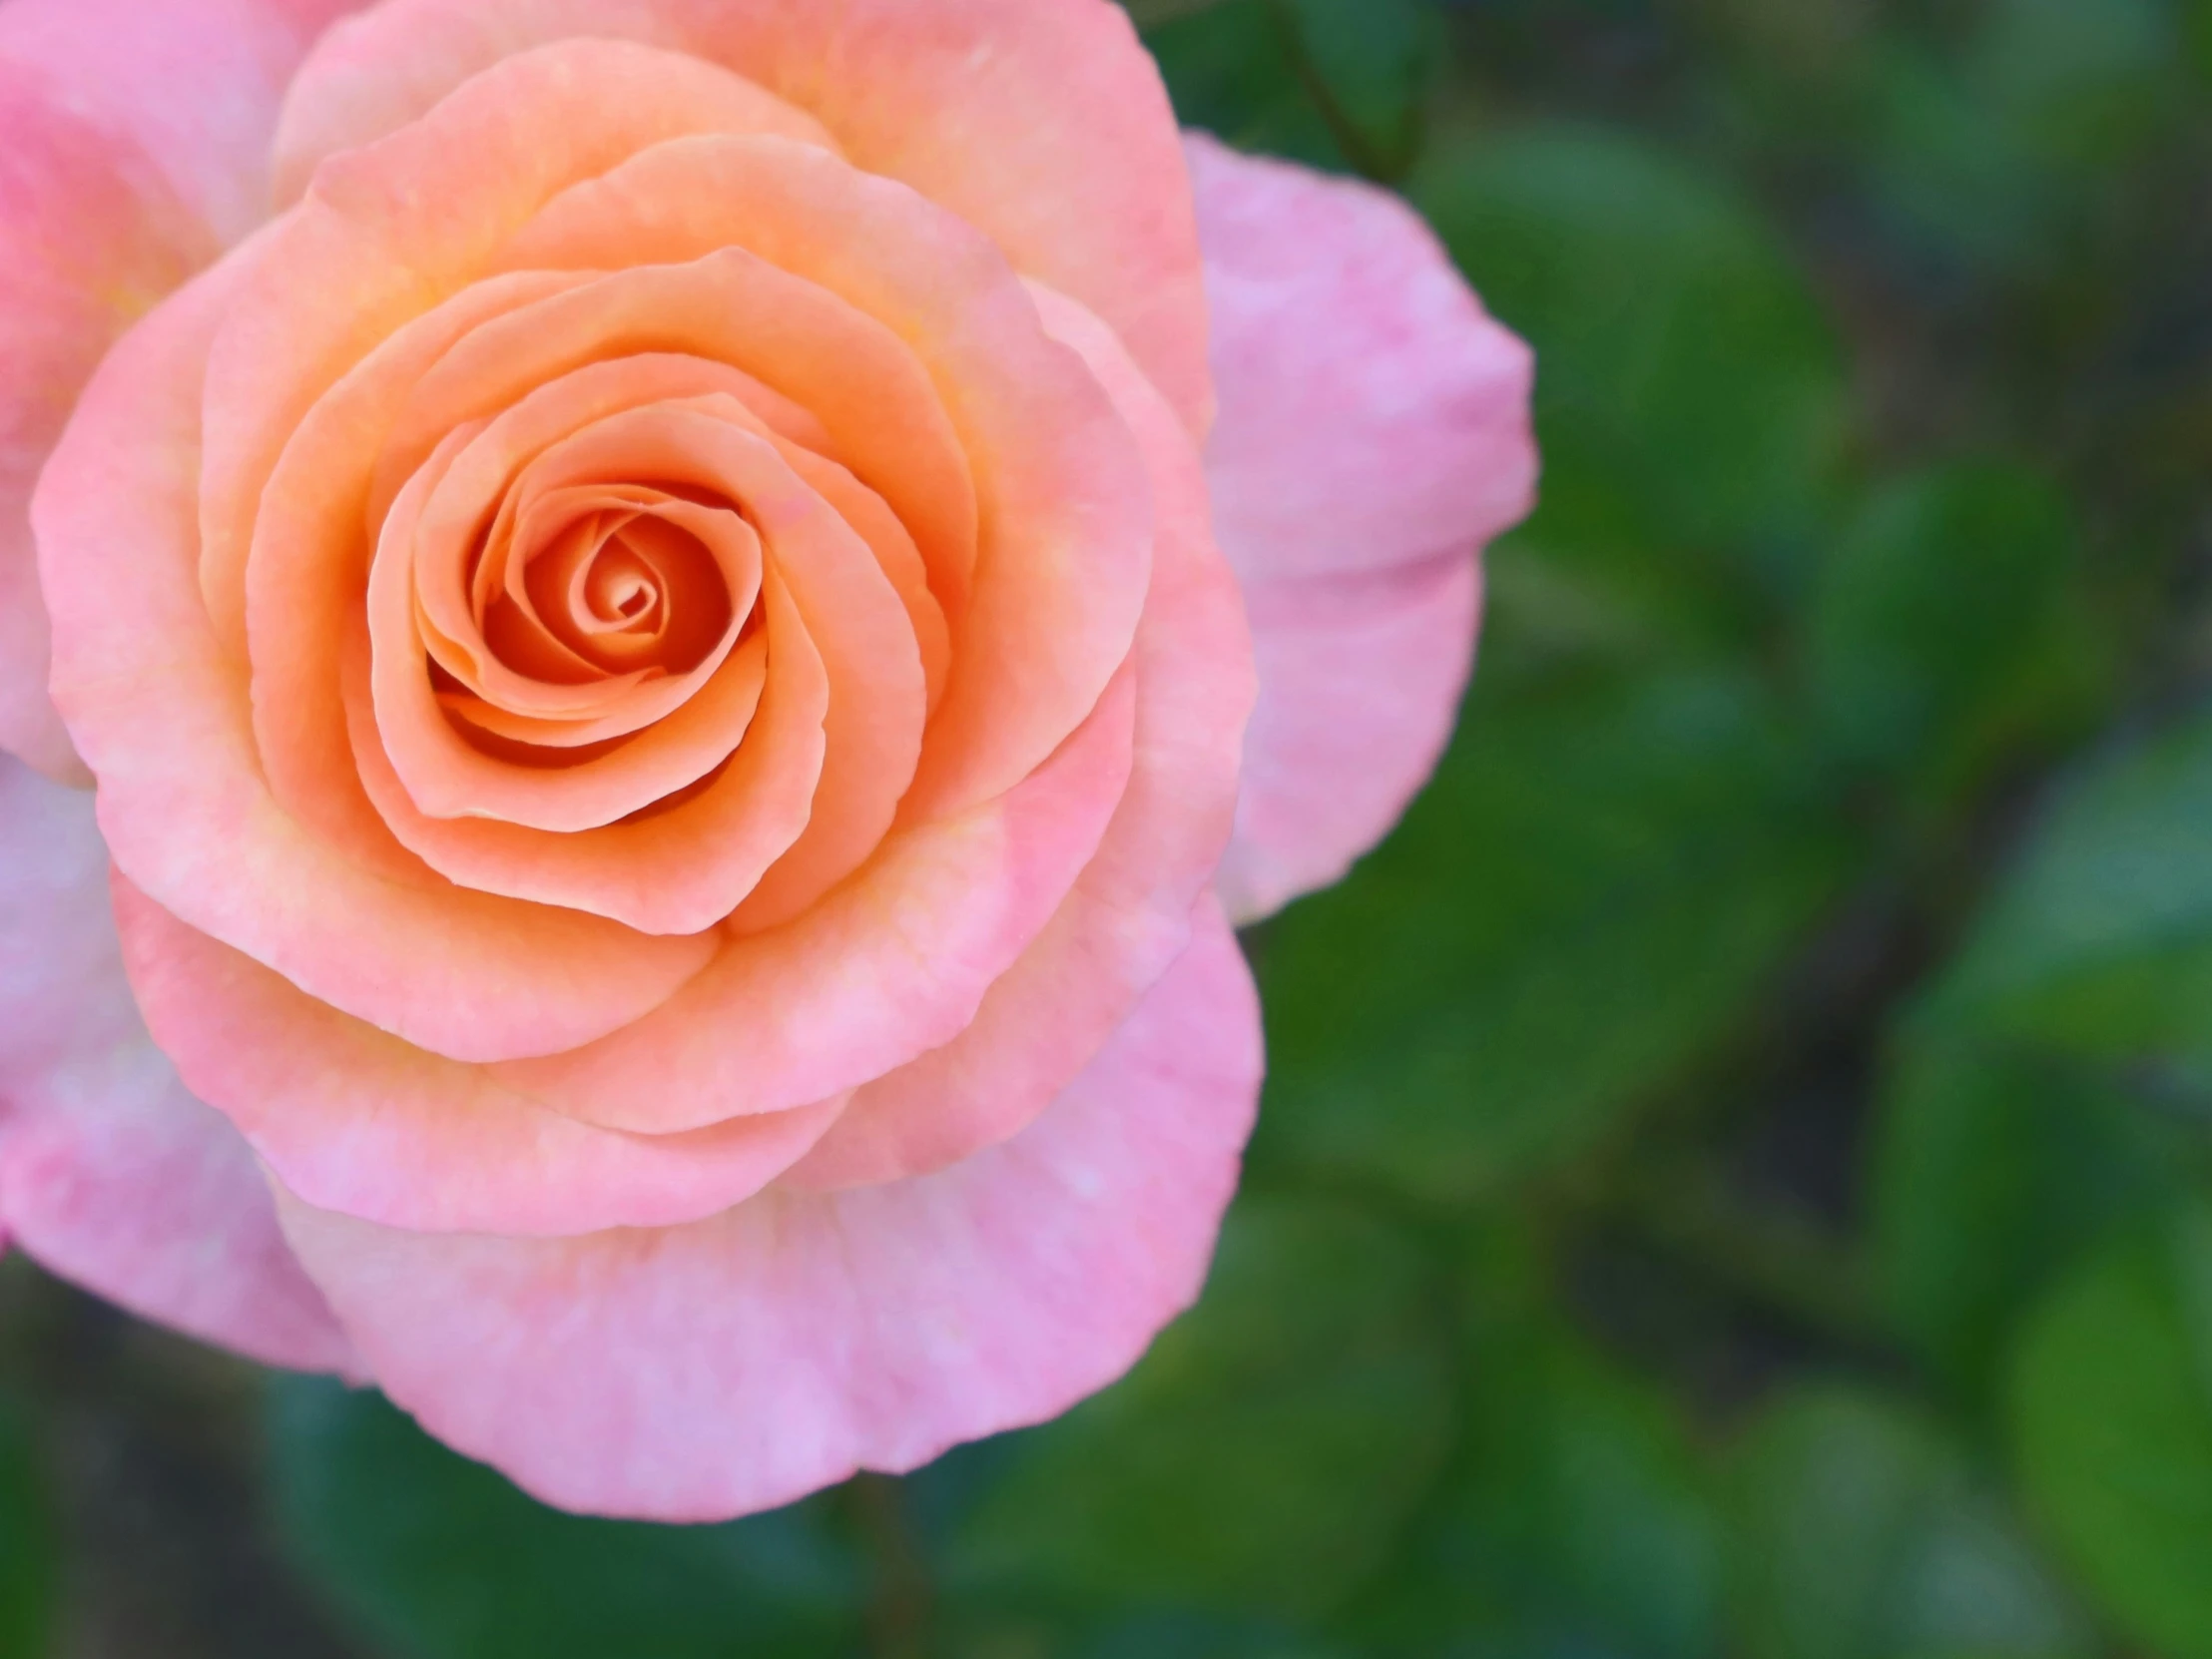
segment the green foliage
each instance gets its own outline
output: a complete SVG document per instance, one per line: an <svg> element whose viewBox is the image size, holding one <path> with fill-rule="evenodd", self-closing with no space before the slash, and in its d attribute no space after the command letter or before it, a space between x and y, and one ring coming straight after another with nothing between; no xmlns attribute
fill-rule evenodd
<svg viewBox="0 0 2212 1659"><path fill-rule="evenodd" d="M2065 244L2096 218L2115 167L2128 163L2169 130L2182 103L2175 7L2166 0L1989 0L1966 9L1961 39L1939 44L1903 32L1882 39L1860 67L1858 92L1864 115L1857 147L1873 198L1917 243L2000 282L2050 273L2065 257Z"/></svg>
<svg viewBox="0 0 2212 1659"><path fill-rule="evenodd" d="M1162 19L1145 35L1185 119L1245 147L1288 156L1328 169L1395 180L1411 165L1422 135L1440 31L1440 13L1426 0L1231 0L1213 5L1158 7Z"/></svg>
<svg viewBox="0 0 2212 1659"><path fill-rule="evenodd" d="M1884 1090L1875 1176L1877 1244L1886 1299L1897 1326L1940 1375L1970 1397L1984 1394L2021 1316L2050 1280L2115 1227L2174 1195L2184 1184L2189 1141L2183 1128L2104 1074L2040 1057L1993 1051L1958 1042L1930 1041L1913 1047Z"/></svg>
<svg viewBox="0 0 2212 1659"><path fill-rule="evenodd" d="M1843 428L1843 367L1834 329L1777 236L1729 187L1647 144L1590 127L1538 126L1502 135L1453 135L1431 148L1409 189L1493 309L1538 349L1538 429L1545 460L1544 504L1523 536L1551 562L1638 616L1690 637L1752 638L1773 605L1798 591L1812 531L1824 512Z"/></svg>
<svg viewBox="0 0 2212 1659"><path fill-rule="evenodd" d="M491 1470L445 1450L379 1397L324 1381L286 1380L276 1388L271 1450L285 1532L303 1559L370 1631L420 1659L748 1659L821 1654L857 1623L860 1574L818 1502L723 1527L681 1529L577 1518L543 1508Z"/></svg>
<svg viewBox="0 0 2212 1659"><path fill-rule="evenodd" d="M1869 768L1912 774L1924 790L1946 798L1985 782L1992 765L2073 733L2100 689L2099 639L2085 616L2078 572L2080 532L2066 498L2042 476L2015 463L1947 464L1896 480L1870 495L1833 547L1820 574L1807 627L1811 691L1829 744L1841 758Z"/></svg>
<svg viewBox="0 0 2212 1659"><path fill-rule="evenodd" d="M2037 1050L2132 1066L2184 1093L2200 1087L2212 1062L2212 850L2204 831L2212 811L2212 715L2199 714L2093 769L2058 803L1935 993L1938 1017L1997 1033Z"/></svg>
<svg viewBox="0 0 2212 1659"><path fill-rule="evenodd" d="M1156 55L1182 118L1244 148L1276 154L1332 171L1355 170L1300 63L1300 40L1275 0L1231 0L1173 18L1148 32L1145 40Z"/></svg>
<svg viewBox="0 0 2212 1659"><path fill-rule="evenodd" d="M5 1396L0 1394L0 1654L31 1659L48 1652L54 1597L56 1556L51 1515L27 1417Z"/></svg>
<svg viewBox="0 0 2212 1659"><path fill-rule="evenodd" d="M1539 694L1476 695L1451 756L1398 834L1343 887L1302 904L1270 929L1260 961L1274 1064L1261 1137L1265 1153L1315 1170L1359 1170L1443 1202L1500 1191L1585 1149L1727 1035L1835 887L1849 850L1823 822L1785 731L1753 683L1733 674L1580 677Z"/></svg>
<svg viewBox="0 0 2212 1659"><path fill-rule="evenodd" d="M1931 1425L1877 1396L1828 1387L1787 1394L1770 1407L1739 1448L1734 1473L1738 1618L1747 1659L1870 1659L1897 1654L2069 1655L2087 1652L2086 1630L1994 1496L1977 1484L1964 1460Z"/></svg>
<svg viewBox="0 0 2212 1659"><path fill-rule="evenodd" d="M1724 1535L1703 1460L1661 1391L1610 1365L1574 1336L1549 1322L1523 1322L1491 1329L1478 1344L1465 1405L1467 1449L1453 1488L1419 1555L1417 1586L1398 1613L1423 1616L1428 1637L1481 1631L1484 1645L1521 1653L1590 1651L1647 1659L1694 1659L1716 1651L1722 1642Z"/></svg>
<svg viewBox="0 0 2212 1659"><path fill-rule="evenodd" d="M1431 77L1439 16L1424 0L1278 0L1317 103L1325 111L1341 144L1363 173L1380 178L1398 178L1410 166L1421 140L1426 90Z"/></svg>
<svg viewBox="0 0 2212 1659"><path fill-rule="evenodd" d="M1987 9L1967 55L1966 75L1995 124L2032 156L2058 167L2086 168L2123 159L2154 135L2174 93L2169 74L2176 48L2173 8L2156 0L1996 0Z"/></svg>
<svg viewBox="0 0 2212 1659"><path fill-rule="evenodd" d="M2013 1378L2012 1423L2020 1472L2032 1503L2089 1586L2135 1639L2172 1659L2201 1659L2212 1652L2212 1205L2180 1207L2151 1237L2128 1240L2087 1263L2038 1313L2020 1350Z"/></svg>
<svg viewBox="0 0 2212 1659"><path fill-rule="evenodd" d="M1337 1205L1256 1200L1241 1205L1230 1225L1200 1309L1168 1333L1126 1383L1005 1447L1008 1465L955 1539L957 1572L975 1583L1028 1586L1072 1596L1310 1619L1338 1603L1382 1561L1444 1453L1449 1409L1447 1377L1422 1256L1388 1227Z"/></svg>

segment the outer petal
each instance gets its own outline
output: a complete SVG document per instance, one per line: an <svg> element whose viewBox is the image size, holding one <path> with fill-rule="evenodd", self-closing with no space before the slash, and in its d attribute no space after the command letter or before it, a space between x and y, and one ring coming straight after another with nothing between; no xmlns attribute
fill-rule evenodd
<svg viewBox="0 0 2212 1659"><path fill-rule="evenodd" d="M83 777L46 694L47 627L27 517L29 491L83 384L109 343L135 317L268 212L268 152L281 89L320 25L350 5L341 0L9 0L0 9L0 743L56 777Z"/></svg>
<svg viewBox="0 0 2212 1659"><path fill-rule="evenodd" d="M322 158L398 128L496 60L540 43L576 36L617 37L692 52L737 71L819 117L857 166L905 182L997 240L1017 268L1070 293L1111 323L1195 432L1208 415L1204 309L1188 194L1164 86L1121 9L1102 0L388 0L329 35L292 88L279 139L279 185L290 199Z"/></svg>
<svg viewBox="0 0 2212 1659"><path fill-rule="evenodd" d="M1193 904L1210 882L1229 834L1237 795L1238 757L1253 696L1251 648L1235 581L1208 533L1205 484L1196 453L1171 410L1099 319L1041 285L1034 293L1049 332L1084 358L1125 419L1146 457L1159 527L1151 584L1132 659L1138 685L1135 757L1130 781L1097 851L1047 926L990 989L973 1019L953 1040L860 1088L838 1121L784 1182L822 1190L873 1184L937 1171L1012 1137L1048 1107L1187 946Z"/></svg>
<svg viewBox="0 0 2212 1659"><path fill-rule="evenodd" d="M287 1233L389 1393L443 1440L494 1463L542 1498L571 1508L676 1520L710 1519L774 1507L860 1469L909 1470L962 1440L1045 1419L1121 1375L1198 1292L1254 1113L1261 1063L1256 996L1231 934L1209 903L1190 950L1055 1108L1014 1141L935 1177L830 1196L771 1193L695 1227L544 1243L392 1233L278 1198Z"/></svg>
<svg viewBox="0 0 2212 1659"><path fill-rule="evenodd" d="M1296 896L1333 884L1388 832L1428 780L1449 742L1472 665L1483 583L1479 563L1462 552L1366 577L1255 584L1246 590L1261 692L1248 733L1233 840L1216 883L1230 913L1243 921L1268 915Z"/></svg>
<svg viewBox="0 0 2212 1659"><path fill-rule="evenodd" d="M321 1370L355 1370L348 1346L277 1232L269 1192L245 1143L220 1117L191 1098L144 1030L124 979L107 898L107 860L87 797L46 783L0 758L0 1244L13 1239L58 1273L151 1318L275 1364Z"/></svg>
<svg viewBox="0 0 2212 1659"><path fill-rule="evenodd" d="M271 156L280 102L303 56L327 26L363 0L7 0L0 24L0 58L32 66L45 77L59 104L129 143L223 246L238 242L271 211Z"/></svg>
<svg viewBox="0 0 2212 1659"><path fill-rule="evenodd" d="M984 997L1046 924L1095 852L1128 784L1132 762L1135 686L1126 672L1057 755L1015 789L967 814L898 832L858 874L780 928L728 938L715 960L660 1007L605 1039L568 1052L492 1068L501 1081L586 1122L655 1134L693 1129L744 1114L785 1110L842 1093L955 1038L972 1022Z"/></svg>
<svg viewBox="0 0 2212 1659"><path fill-rule="evenodd" d="M315 1000L252 959L177 921L119 876L115 888L132 979L159 1040L195 1088L217 1102L289 1189L329 1208L407 1229L556 1235L696 1220L751 1196L807 1151L838 1109L834 1100L799 1111L752 1116L692 1135L632 1137L581 1126L496 1083L483 1071L417 1049ZM661 1079L645 1075L636 1086L649 1091Z"/></svg>
<svg viewBox="0 0 2212 1659"><path fill-rule="evenodd" d="M1215 328L1213 354L1221 412L1207 452L1219 538L1246 587L1261 675L1236 837L1224 866L1221 889L1234 915L1248 921L1338 877L1393 825L1442 752L1471 660L1479 586L1470 562L1483 543L1528 511L1536 472L1528 406L1533 362L1521 342L1486 316L1430 233L1403 203L1374 188L1236 154L1200 134L1188 138Z"/></svg>
<svg viewBox="0 0 2212 1659"><path fill-rule="evenodd" d="M43 476L34 507L45 587L56 619L56 699L101 783L100 818L117 863L158 901L342 1008L371 1011L406 1038L462 1059L553 1052L620 1027L663 1001L714 954L712 940L650 938L600 918L463 891L400 884L356 863L311 834L272 800L255 752L245 682L221 652L195 580L192 489L205 355L240 271L251 269L252 244L172 297L109 353Z"/></svg>
<svg viewBox="0 0 2212 1659"><path fill-rule="evenodd" d="M1186 144L1199 205L1220 412L1207 452L1219 533L1247 582L1361 573L1479 544L1520 519L1530 506L1535 462L1528 407L1533 362L1524 344L1486 315L1418 215L1389 193L1288 164L1239 155L1200 133Z"/></svg>

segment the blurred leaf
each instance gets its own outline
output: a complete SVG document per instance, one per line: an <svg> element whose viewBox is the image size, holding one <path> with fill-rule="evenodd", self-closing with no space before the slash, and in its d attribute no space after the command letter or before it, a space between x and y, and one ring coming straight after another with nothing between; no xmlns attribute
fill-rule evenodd
<svg viewBox="0 0 2212 1659"><path fill-rule="evenodd" d="M2212 0L2179 0L2182 27L2190 61L2200 81L2212 78Z"/></svg>
<svg viewBox="0 0 2212 1659"><path fill-rule="evenodd" d="M1493 310L1532 341L1538 356L1537 422L1547 464L1542 507L1520 539L1586 580L1627 595L1633 608L1689 633L1746 632L1760 606L1796 594L1848 410L1840 346L1804 278L1772 231L1723 184L1625 133L1539 126L1500 137L1459 136L1433 144L1409 188Z"/></svg>
<svg viewBox="0 0 2212 1659"><path fill-rule="evenodd" d="M276 1477L288 1535L305 1565L383 1638L424 1659L715 1659L824 1654L857 1623L858 1571L827 1530L820 1501L724 1526L679 1528L581 1518L543 1507L495 1472L440 1447L380 1396L319 1380L285 1379L276 1385L271 1426Z"/></svg>
<svg viewBox="0 0 2212 1659"><path fill-rule="evenodd" d="M1932 1017L1964 1022L2012 1037L2026 1046L2143 1067L2145 1078L2192 1092L2202 1087L2212 1067L2212 716L2198 714L2127 754L2094 768L2061 799L1990 905L1933 1000Z"/></svg>
<svg viewBox="0 0 2212 1659"><path fill-rule="evenodd" d="M2095 166L2122 159L2150 136L2172 106L2171 70L2178 56L2172 9L2164 0L1993 0L1972 43L1967 70L1993 116L2028 149L2050 162Z"/></svg>
<svg viewBox="0 0 2212 1659"><path fill-rule="evenodd" d="M1789 743L1750 683L1723 676L1605 679L1512 698L1481 681L1450 757L1396 835L1343 886L1299 904L1270 927L1259 955L1272 1044L1260 1150L1304 1168L1377 1176L1445 1202L1494 1191L1579 1153L1736 1027L1838 883L1850 856L1822 816Z"/></svg>
<svg viewBox="0 0 2212 1659"><path fill-rule="evenodd" d="M2079 531L2067 499L2033 472L2007 464L1951 464L1900 479L1873 496L1824 564L1809 625L1812 691L1832 743L1854 762L1887 770L1912 770L1941 796L1983 783L1994 765L2016 748L2070 732L2099 691L2097 652L2075 579Z"/></svg>
<svg viewBox="0 0 2212 1659"><path fill-rule="evenodd" d="M929 1652L947 1659L1355 1659L1354 1655L1310 1633L1275 1624L1198 1613L1148 1612L1126 1617L1080 1612L984 1607L960 1602L939 1611Z"/></svg>
<svg viewBox="0 0 2212 1659"><path fill-rule="evenodd" d="M1786 6L1767 0L1660 0L1661 8L1692 23L1712 66L1736 71L1726 83L1730 94L1751 106L1741 112L1748 133L1769 151L1832 138L1835 125L1853 115L1850 96L1876 25L1864 0L1794 0Z"/></svg>
<svg viewBox="0 0 2212 1659"><path fill-rule="evenodd" d="M1944 56L1898 38L1875 56L1868 139L1876 195L1922 242L1983 268L2033 265L2061 248L2067 228L2095 206L2112 166L2127 162L2181 108L2174 71L2180 46L2166 0L1989 0L1959 50Z"/></svg>
<svg viewBox="0 0 2212 1659"><path fill-rule="evenodd" d="M1978 1396L1989 1382L2020 1315L2058 1272L2116 1223L2150 1208L2179 1185L2178 1130L2110 1081L2083 1070L1954 1043L1915 1043L1884 1088L1876 1168L1875 1241L1886 1300L1899 1327L1952 1384Z"/></svg>
<svg viewBox="0 0 2212 1659"><path fill-rule="evenodd" d="M964 1583L1132 1606L1181 1607L1303 1619L1322 1613L1356 1587L1390 1550L1408 1511L1436 1472L1448 1432L1449 1384L1421 1258L1395 1232L1350 1209L1249 1197L1233 1213L1200 1309L1172 1328L1128 1380L1059 1420L1007 1443L1003 1473L953 1541L953 1577Z"/></svg>
<svg viewBox="0 0 2212 1659"><path fill-rule="evenodd" d="M1067 1651L1067 1659L1334 1659L1337 1650L1293 1632L1194 1616L1147 1616L1119 1622L1080 1641Z"/></svg>
<svg viewBox="0 0 2212 1659"><path fill-rule="evenodd" d="M1973 269L1996 269L2041 253L2053 205L2030 159L2004 125L1992 119L1957 68L1914 43L1891 39L1870 56L1870 115L1863 140L1872 195L1885 211L1892 232Z"/></svg>
<svg viewBox="0 0 2212 1659"><path fill-rule="evenodd" d="M1119 0L1140 30L1149 30L1181 18L1212 9L1222 4L1226 0Z"/></svg>
<svg viewBox="0 0 2212 1659"><path fill-rule="evenodd" d="M27 1423L6 1398L0 1396L0 1655L33 1659L47 1652L52 1638L54 1586L58 1566L51 1517Z"/></svg>
<svg viewBox="0 0 2212 1659"><path fill-rule="evenodd" d="M1565 1331L1542 1321L1491 1329L1478 1344L1468 1408L1468 1446L1459 1491L1421 1550L1421 1585L1400 1596L1382 1622L1427 1619L1407 1650L1433 1653L1450 1634L1473 1638L1463 1651L1604 1654L1626 1659L1698 1659L1721 1650L1722 1532L1712 1495L1680 1424L1662 1396L1606 1364Z"/></svg>
<svg viewBox="0 0 2212 1659"><path fill-rule="evenodd" d="M1764 1415L1738 1450L1735 1554L1739 1636L1746 1659L1887 1659L1906 1654L2062 1655L2087 1652L2090 1642L2077 1616L1993 1499L1977 1487L1961 1457L1929 1426L1877 1397L1821 1388L1788 1395Z"/></svg>
<svg viewBox="0 0 2212 1659"><path fill-rule="evenodd" d="M1412 165L1420 141L1432 56L1439 43L1440 19L1428 0L1278 0L1293 34L1300 67L1316 84L1318 98L1334 119L1338 137L1363 172L1381 179L1397 179Z"/></svg>
<svg viewBox="0 0 2212 1659"><path fill-rule="evenodd" d="M1349 172L1355 168L1303 74L1289 23L1275 0L1227 0L1171 19L1146 31L1145 41L1160 65L1181 122L1206 130L1245 150L1282 156L1330 171Z"/></svg>
<svg viewBox="0 0 2212 1659"><path fill-rule="evenodd" d="M2050 1299L2021 1348L2013 1380L2013 1425L2018 1466L2030 1499L2089 1586L2138 1641L2171 1659L2203 1659L2212 1653L2212 1204L2182 1209L2154 1240L2128 1240L2088 1266Z"/></svg>

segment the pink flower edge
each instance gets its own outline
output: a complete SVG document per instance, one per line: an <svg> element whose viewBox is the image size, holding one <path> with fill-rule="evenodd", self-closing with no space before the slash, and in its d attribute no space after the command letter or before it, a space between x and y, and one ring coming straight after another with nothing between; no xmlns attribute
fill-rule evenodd
<svg viewBox="0 0 2212 1659"><path fill-rule="evenodd" d="M1073 1085L1017 1137L933 1176L822 1195L775 1189L718 1217L684 1227L543 1240L405 1233L314 1210L278 1194L285 1233L384 1390L440 1440L498 1467L545 1502L595 1513L697 1522L773 1508L863 1469L904 1473L962 1441L1047 1419L1121 1376L1200 1290L1256 1111L1262 1057L1256 992L1227 922L1205 901L1189 948ZM610 1353L642 1358L610 1368Z"/></svg>
<svg viewBox="0 0 2212 1659"><path fill-rule="evenodd" d="M159 1322L274 1365L312 1371L357 1371L352 1351L280 1236L271 1196L250 1150L226 1120L191 1097L147 1034L125 981L108 899L107 859L87 795L48 783L15 762L0 757L0 1245L13 1243L56 1274Z"/></svg>
<svg viewBox="0 0 2212 1659"><path fill-rule="evenodd" d="M1219 883L1234 919L1247 923L1338 879L1388 831L1427 779L1448 740L1472 663L1481 587L1476 561L1483 545L1524 516L1533 502L1537 463L1529 413L1534 361L1525 345L1486 313L1429 229L1390 193L1282 162L1242 156L1203 134L1188 134L1185 148L1192 169L1213 325L1212 361L1220 410L1206 456L1218 537L1244 587L1260 671L1260 697L1248 740L1236 834Z"/></svg>

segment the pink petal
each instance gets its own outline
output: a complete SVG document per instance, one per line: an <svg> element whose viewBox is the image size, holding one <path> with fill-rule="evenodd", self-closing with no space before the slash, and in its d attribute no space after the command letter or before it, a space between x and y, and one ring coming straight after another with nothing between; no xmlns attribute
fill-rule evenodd
<svg viewBox="0 0 2212 1659"><path fill-rule="evenodd" d="M301 74L287 104L278 147L282 197L296 196L320 159L397 128L500 58L565 37L620 38L694 53L740 73L819 117L854 164L903 182L991 236L1020 271L1054 284L1106 318L1193 430L1201 429L1210 403L1205 356L1206 322L1186 181L1164 85L1121 8L1100 0L389 0L332 32Z"/></svg>
<svg viewBox="0 0 2212 1659"><path fill-rule="evenodd" d="M794 1111L744 1117L688 1135L629 1136L579 1124L494 1081L485 1070L426 1053L314 999L253 960L175 919L119 875L114 884L131 978L158 1040L194 1089L221 1109L290 1190L330 1210L410 1229L554 1236L694 1221L752 1196L811 1147L842 1103L834 1099ZM643 1092L661 1080L639 1079Z"/></svg>
<svg viewBox="0 0 2212 1659"><path fill-rule="evenodd" d="M1228 911L1243 922L1269 915L1297 896L1331 885L1385 836L1428 781L1450 740L1472 664L1482 585L1478 561L1459 553L1367 577L1259 584L1246 592L1261 692L1248 733L1234 838L1216 880Z"/></svg>
<svg viewBox="0 0 2212 1659"><path fill-rule="evenodd" d="M245 680L219 644L198 583L194 489L207 354L240 277L266 241L258 238L170 298L109 352L43 475L34 505L45 591L55 620L55 694L84 756L101 779L99 812L115 862L157 902L334 1004L438 1052L466 1059L554 1052L620 1028L659 1004L715 954L713 939L648 937L605 919L441 885L409 883L360 864L301 825L272 798L256 749Z"/></svg>
<svg viewBox="0 0 2212 1659"><path fill-rule="evenodd" d="M1213 360L1221 411L1206 457L1219 538L1246 587L1262 687L1246 755L1247 785L1221 888L1236 917L1248 921L1337 878L1388 830L1442 753L1471 661L1478 585L1471 561L1482 545L1529 510L1536 461L1528 416L1533 361L1524 345L1484 313L1432 235L1404 203L1373 187L1237 154L1198 134L1187 137L1214 320Z"/></svg>
<svg viewBox="0 0 2212 1659"><path fill-rule="evenodd" d="M1006 795L964 814L900 831L854 877L781 927L726 939L716 959L656 1010L603 1039L568 1052L491 1067L501 1082L582 1121L650 1134L686 1131L754 1112L786 1110L843 1093L955 1038L972 1021L983 998L1048 922L1097 849L1131 776L1134 680L1125 672L1057 755Z"/></svg>
<svg viewBox="0 0 2212 1659"><path fill-rule="evenodd" d="M989 990L972 1020L954 1039L858 1089L844 1113L785 1182L821 1190L878 1183L940 1170L1013 1136L1047 1108L1188 943L1192 906L1211 880L1229 833L1237 791L1238 755L1254 693L1251 647L1235 582L1209 532L1205 483L1194 447L1171 409L1100 320L1060 294L1038 285L1034 292L1048 331L1083 358L1135 436L1146 459L1157 524L1153 577L1133 656L1139 697L1133 772L1100 846L1044 930Z"/></svg>
<svg viewBox="0 0 2212 1659"><path fill-rule="evenodd" d="M0 744L57 778L84 776L46 694L48 630L27 518L28 495L78 393L108 345L134 318L268 213L268 156L281 89L323 21L350 7L323 0L8 0L0 9Z"/></svg>
<svg viewBox="0 0 2212 1659"><path fill-rule="evenodd" d="M1359 573L1479 545L1521 518L1531 504L1535 459L1527 412L1533 362L1525 345L1487 316L1423 222L1399 199L1375 187L1233 152L1200 133L1186 139L1199 205L1220 412L1207 452L1219 534L1246 582Z"/></svg>
<svg viewBox="0 0 2212 1659"><path fill-rule="evenodd" d="M48 784L0 758L0 1243L15 1241L57 1273L150 1318L272 1363L312 1370L355 1370L348 1345L276 1230L270 1194L244 1141L218 1115L191 1098L145 1032L123 974L107 896L107 859L87 796Z"/></svg>
<svg viewBox="0 0 2212 1659"><path fill-rule="evenodd" d="M551 1243L393 1233L278 1198L286 1231L388 1392L442 1439L499 1467L542 1499L578 1510L696 1521L771 1508L864 1468L910 1470L959 1441L1048 1418L1120 1376L1199 1290L1252 1121L1262 1061L1251 978L1217 909L1207 904L1190 950L1055 1107L1016 1140L934 1177L827 1197L776 1191L695 1227Z"/></svg>
<svg viewBox="0 0 2212 1659"><path fill-rule="evenodd" d="M234 244L263 222L272 211L272 150L281 100L301 60L331 21L358 8L362 0L8 0L0 15L0 58L34 67L45 77L57 104L128 143L223 247Z"/></svg>

